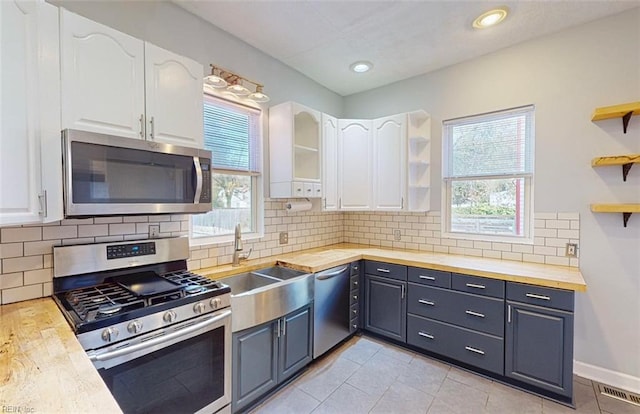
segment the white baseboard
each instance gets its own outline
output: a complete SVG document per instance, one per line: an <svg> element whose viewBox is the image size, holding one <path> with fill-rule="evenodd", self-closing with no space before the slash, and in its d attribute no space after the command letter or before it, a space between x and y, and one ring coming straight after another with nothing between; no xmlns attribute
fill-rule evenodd
<svg viewBox="0 0 640 414"><path fill-rule="evenodd" d="M595 381L631 392L640 394L640 378L626 374L574 360L574 374Z"/></svg>

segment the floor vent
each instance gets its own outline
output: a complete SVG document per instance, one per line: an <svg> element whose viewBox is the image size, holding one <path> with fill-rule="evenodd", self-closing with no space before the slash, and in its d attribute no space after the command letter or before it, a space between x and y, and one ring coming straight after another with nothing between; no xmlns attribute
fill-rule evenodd
<svg viewBox="0 0 640 414"><path fill-rule="evenodd" d="M640 406L640 395L634 394L611 386L599 383L594 383L596 384L599 395L602 395L617 399L618 400L624 401L637 406Z"/></svg>

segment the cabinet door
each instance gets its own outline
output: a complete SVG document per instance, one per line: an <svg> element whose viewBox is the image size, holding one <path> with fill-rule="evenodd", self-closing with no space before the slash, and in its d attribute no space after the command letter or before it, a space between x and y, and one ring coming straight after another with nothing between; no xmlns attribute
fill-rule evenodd
<svg viewBox="0 0 640 414"><path fill-rule="evenodd" d="M0 5L0 35L1 43L0 62L0 88L2 92L0 109L0 225L31 223L61 219L61 171L59 110L59 77L57 8L44 2L28 1L2 1ZM43 159L43 163L57 163L50 176L44 176L46 184L51 186L51 201L58 200L60 205L46 217L45 199L39 200L43 187L43 179L41 175L41 142L56 143Z"/></svg>
<svg viewBox="0 0 640 414"><path fill-rule="evenodd" d="M372 124L370 120L342 120L338 122L339 128L338 132L339 188L339 209L344 210L368 210L372 208L372 179L373 175L372 162Z"/></svg>
<svg viewBox="0 0 640 414"><path fill-rule="evenodd" d="M505 375L549 391L571 398L572 394L573 346L573 313L553 309L507 301L507 318L505 350Z"/></svg>
<svg viewBox="0 0 640 414"><path fill-rule="evenodd" d="M388 337L402 342L406 342L406 302L405 297L406 287L406 283L391 279L374 276L366 274L365 277L365 329Z"/></svg>
<svg viewBox="0 0 640 414"><path fill-rule="evenodd" d="M328 211L334 211L338 209L338 122L336 118L325 114L322 115L323 157L323 210Z"/></svg>
<svg viewBox="0 0 640 414"><path fill-rule="evenodd" d="M395 211L404 209L406 194L406 177L407 173L406 158L407 149L406 140L406 114L391 116L374 120L373 131L374 135L373 140L373 183L374 209L384 211Z"/></svg>
<svg viewBox="0 0 640 414"><path fill-rule="evenodd" d="M238 412L268 391L277 385L278 364L277 360L278 336L278 322L271 322L233 334L232 391L232 406L233 412Z"/></svg>
<svg viewBox="0 0 640 414"><path fill-rule="evenodd" d="M62 111L62 127L83 130L132 138L144 138L143 124L144 116L144 52L143 41L65 10L61 8L61 25L60 29L61 45ZM180 107L176 101L176 109Z"/></svg>
<svg viewBox="0 0 640 414"><path fill-rule="evenodd" d="M309 305L291 313L281 319L281 332L279 348L279 360L278 383L282 382L304 367L312 361L312 345L313 319L311 306Z"/></svg>
<svg viewBox="0 0 640 414"><path fill-rule="evenodd" d="M145 71L147 139L170 144L203 148L204 137L203 114L203 66L193 60L180 56L149 43L145 43Z"/></svg>

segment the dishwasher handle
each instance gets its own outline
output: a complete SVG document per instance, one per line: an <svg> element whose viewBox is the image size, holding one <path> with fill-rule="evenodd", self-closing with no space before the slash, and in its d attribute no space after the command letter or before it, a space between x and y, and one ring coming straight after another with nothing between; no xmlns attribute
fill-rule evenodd
<svg viewBox="0 0 640 414"><path fill-rule="evenodd" d="M316 274L316 279L319 280L325 280L339 275L344 272L348 269L350 265L346 265L340 268L336 268L330 269L320 272Z"/></svg>

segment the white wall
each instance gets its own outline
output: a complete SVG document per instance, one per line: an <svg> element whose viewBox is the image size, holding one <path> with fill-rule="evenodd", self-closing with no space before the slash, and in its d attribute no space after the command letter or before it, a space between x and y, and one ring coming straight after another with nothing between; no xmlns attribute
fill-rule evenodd
<svg viewBox="0 0 640 414"><path fill-rule="evenodd" d="M640 153L640 117L632 118L627 135L623 134L620 119L591 123L593 108L640 100L640 8L560 32L435 72L345 98L345 117L372 117L422 108L433 114L432 183L438 188L441 177L441 122L446 119L530 104L536 105L535 211L580 212L580 267L589 288L586 293L576 295L575 340L576 372L640 392L640 214L632 215L627 228L623 228L621 214L593 214L588 204L601 202L640 203L640 166L632 168L626 183L622 182L620 167L592 168L589 163L594 156ZM440 192L433 191L432 206L440 206Z"/></svg>

